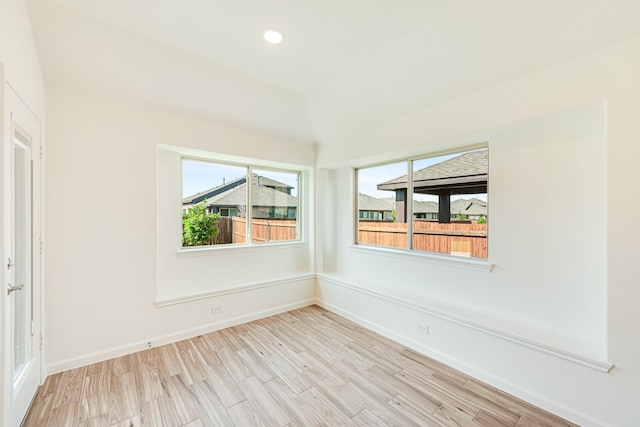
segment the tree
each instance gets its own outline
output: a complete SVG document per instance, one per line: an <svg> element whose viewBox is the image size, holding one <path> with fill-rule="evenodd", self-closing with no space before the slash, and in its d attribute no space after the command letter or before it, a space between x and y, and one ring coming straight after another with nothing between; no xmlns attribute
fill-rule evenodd
<svg viewBox="0 0 640 427"><path fill-rule="evenodd" d="M477 221L477 224L486 224L487 222L486 218L483 215L479 217Z"/></svg>
<svg viewBox="0 0 640 427"><path fill-rule="evenodd" d="M183 246L191 246L204 245L217 238L219 230L218 227L218 221L221 216L220 214L207 213L206 200L203 200L202 202L194 206L186 213L182 215L183 233L182 240Z"/></svg>

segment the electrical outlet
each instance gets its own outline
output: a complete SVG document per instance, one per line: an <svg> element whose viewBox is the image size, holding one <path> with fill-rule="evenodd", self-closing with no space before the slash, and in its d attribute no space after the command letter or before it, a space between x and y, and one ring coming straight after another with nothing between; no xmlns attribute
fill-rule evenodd
<svg viewBox="0 0 640 427"><path fill-rule="evenodd" d="M211 308L211 314L217 314L223 312L223 306L215 306Z"/></svg>
<svg viewBox="0 0 640 427"><path fill-rule="evenodd" d="M417 323L417 328L416 328L419 333L426 334L428 335L429 333L429 326L422 323Z"/></svg>

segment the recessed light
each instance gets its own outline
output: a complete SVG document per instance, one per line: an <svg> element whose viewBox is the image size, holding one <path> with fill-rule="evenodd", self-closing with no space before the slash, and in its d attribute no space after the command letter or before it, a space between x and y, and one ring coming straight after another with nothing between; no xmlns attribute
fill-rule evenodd
<svg viewBox="0 0 640 427"><path fill-rule="evenodd" d="M269 29L264 32L263 36L265 40L269 43L274 44L278 44L282 42L284 38L284 36L282 32L278 30L274 29Z"/></svg>

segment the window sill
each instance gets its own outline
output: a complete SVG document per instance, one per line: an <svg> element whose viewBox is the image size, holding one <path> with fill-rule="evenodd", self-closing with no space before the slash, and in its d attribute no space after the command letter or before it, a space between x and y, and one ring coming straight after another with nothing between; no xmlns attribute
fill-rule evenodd
<svg viewBox="0 0 640 427"><path fill-rule="evenodd" d="M181 258L185 258L201 256L208 256L228 254L243 252L257 252L292 249L306 247L307 243L303 241L287 241L285 242L280 242L256 244L251 245L247 244L225 245L187 248L179 248L176 252L176 257Z"/></svg>
<svg viewBox="0 0 640 427"><path fill-rule="evenodd" d="M446 266L454 268L459 268L489 273L493 270L494 264L484 261L476 259L459 257L448 255L441 255L430 253L376 246L357 244L351 244L347 246L353 252L369 254L388 257L393 257L400 258L405 260L409 259L417 261Z"/></svg>

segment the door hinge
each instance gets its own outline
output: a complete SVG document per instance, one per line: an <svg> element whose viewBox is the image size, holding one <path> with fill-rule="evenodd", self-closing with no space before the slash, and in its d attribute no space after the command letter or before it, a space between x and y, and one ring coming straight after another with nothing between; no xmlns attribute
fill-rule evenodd
<svg viewBox="0 0 640 427"><path fill-rule="evenodd" d="M39 254L42 254L43 252L43 239L41 238L39 238Z"/></svg>
<svg viewBox="0 0 640 427"><path fill-rule="evenodd" d="M39 337L40 338L39 343L39 349L42 350L43 346L43 334L40 334Z"/></svg>
<svg viewBox="0 0 640 427"><path fill-rule="evenodd" d="M39 158L42 159L43 159L43 147L44 146L40 145L39 150Z"/></svg>

